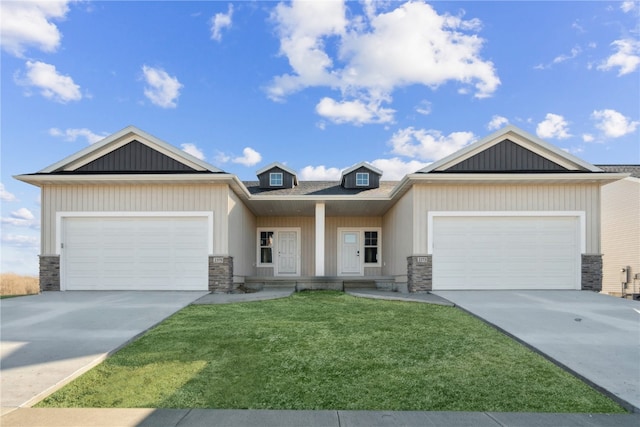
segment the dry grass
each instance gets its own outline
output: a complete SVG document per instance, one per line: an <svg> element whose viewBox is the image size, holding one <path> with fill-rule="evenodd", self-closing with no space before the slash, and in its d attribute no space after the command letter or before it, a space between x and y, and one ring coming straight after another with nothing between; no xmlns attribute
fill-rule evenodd
<svg viewBox="0 0 640 427"><path fill-rule="evenodd" d="M12 273L2 273L0 276L0 296L24 295L35 294L39 293L39 278L31 276L24 276Z"/></svg>

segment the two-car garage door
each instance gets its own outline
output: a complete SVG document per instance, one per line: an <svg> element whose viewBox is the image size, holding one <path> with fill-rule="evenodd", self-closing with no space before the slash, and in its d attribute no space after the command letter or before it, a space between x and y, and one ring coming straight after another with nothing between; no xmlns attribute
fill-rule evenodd
<svg viewBox="0 0 640 427"><path fill-rule="evenodd" d="M62 287L67 290L208 290L209 221L207 217L134 216L130 217L71 217L63 219L62 258Z"/></svg>
<svg viewBox="0 0 640 427"><path fill-rule="evenodd" d="M580 222L577 216L444 216L433 216L431 229L432 234L433 290L475 289L579 289L580 263L581 246L580 241Z"/></svg>

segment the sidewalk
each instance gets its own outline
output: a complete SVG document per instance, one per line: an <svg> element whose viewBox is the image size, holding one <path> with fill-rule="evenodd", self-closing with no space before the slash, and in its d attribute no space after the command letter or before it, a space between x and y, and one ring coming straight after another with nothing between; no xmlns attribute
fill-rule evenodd
<svg viewBox="0 0 640 427"><path fill-rule="evenodd" d="M361 427L422 426L517 427L583 427L587 426L616 427L637 427L640 423L640 414L624 414L618 415L594 414L503 413L487 412L435 412L341 411L326 410L322 411L222 410L188 409L45 409L21 408L4 415L0 420L2 427L182 427L223 427Z"/></svg>

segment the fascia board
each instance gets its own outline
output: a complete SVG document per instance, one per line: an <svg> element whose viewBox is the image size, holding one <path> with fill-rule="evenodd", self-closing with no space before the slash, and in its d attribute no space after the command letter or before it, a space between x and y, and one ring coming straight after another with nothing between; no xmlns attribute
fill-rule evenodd
<svg viewBox="0 0 640 427"><path fill-rule="evenodd" d="M223 171L145 132L133 126L129 126L121 130L88 147L73 154L60 161L53 164L39 171L39 173L51 173L61 169L68 169L71 165L71 170L75 170L85 164L114 150L136 138L141 139L144 144L154 148L177 161L185 164L197 170L208 171L218 173L222 173ZM122 144L117 144L112 147L108 147L122 138L123 140ZM130 134L131 138L127 138Z"/></svg>
<svg viewBox="0 0 640 427"><path fill-rule="evenodd" d="M269 170L274 168L277 167L291 174L297 178L297 174L295 171L283 164L278 162L274 162L256 171L256 175L260 175L265 172L269 171Z"/></svg>
<svg viewBox="0 0 640 427"><path fill-rule="evenodd" d="M17 175L13 176L14 179L34 185L39 186L49 184L71 184L94 183L114 184L157 183L230 183L235 176L227 173L214 174L202 173L190 174L185 174L92 174L70 175L47 174Z"/></svg>
<svg viewBox="0 0 640 427"><path fill-rule="evenodd" d="M368 163L366 162L361 162L357 164L346 169L342 171L341 176L341 178L344 178L344 176L352 172L361 167L364 167L376 173L382 177L383 171L374 167Z"/></svg>

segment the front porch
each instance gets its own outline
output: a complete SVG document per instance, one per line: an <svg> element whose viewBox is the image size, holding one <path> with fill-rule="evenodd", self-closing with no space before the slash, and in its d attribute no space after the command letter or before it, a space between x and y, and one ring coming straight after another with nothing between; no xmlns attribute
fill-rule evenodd
<svg viewBox="0 0 640 427"><path fill-rule="evenodd" d="M286 277L262 276L245 277L243 288L248 292L268 289L287 288L297 291L310 290L336 290L343 291L357 289L370 289L406 293L408 292L406 284L400 283L396 283L394 276L359 276L355 277L333 276L308 276Z"/></svg>

